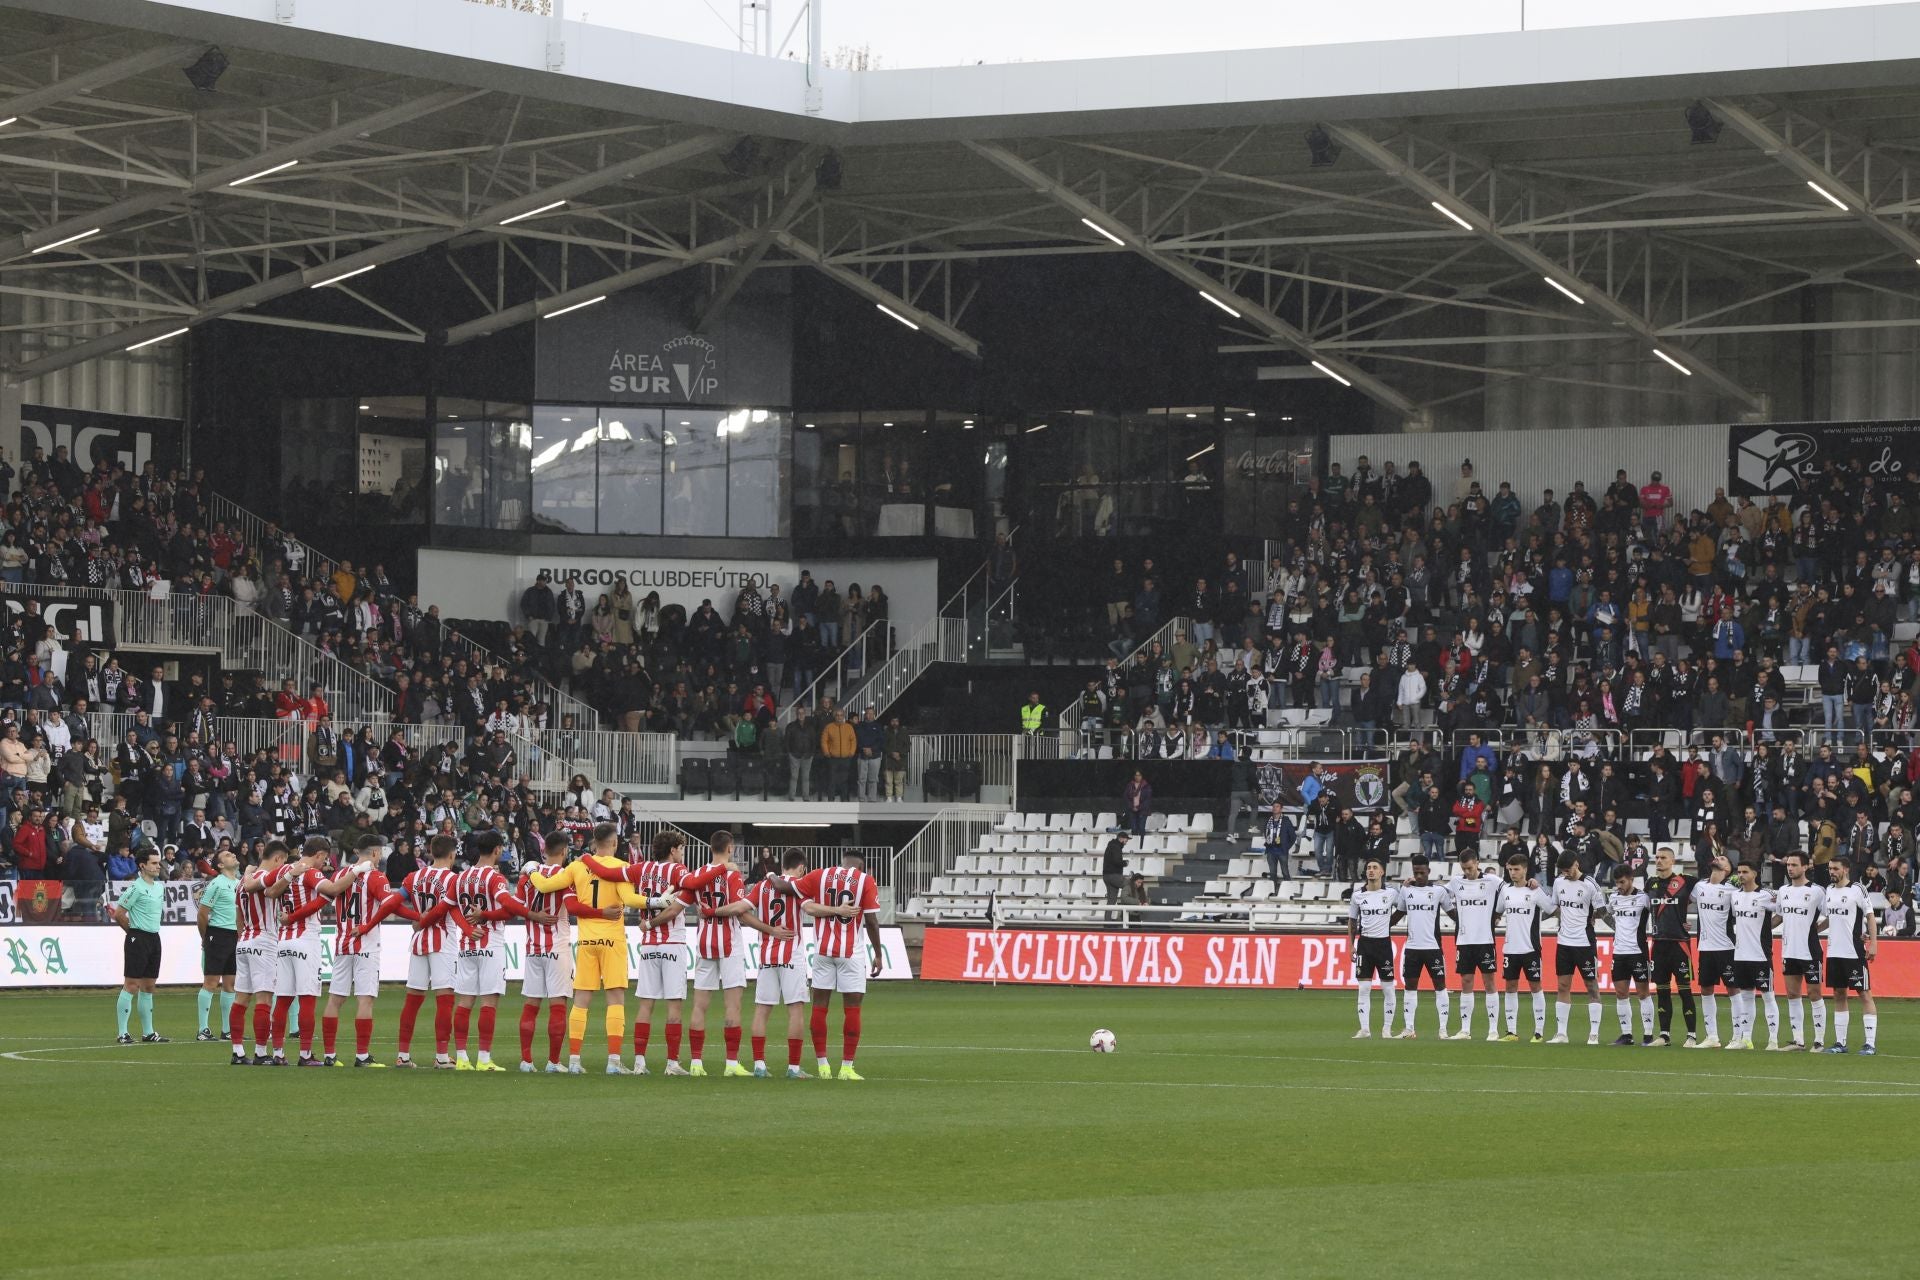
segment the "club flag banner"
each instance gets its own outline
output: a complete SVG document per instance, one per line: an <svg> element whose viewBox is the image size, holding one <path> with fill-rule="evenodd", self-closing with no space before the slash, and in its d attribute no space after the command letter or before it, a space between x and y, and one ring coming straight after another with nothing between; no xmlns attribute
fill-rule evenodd
<svg viewBox="0 0 1920 1280"><path fill-rule="evenodd" d="M0 905L0 924L31 923L47 923L56 919L61 911L65 883L59 880L37 879L26 879L1 886L5 892L4 905Z"/></svg>
<svg viewBox="0 0 1920 1280"><path fill-rule="evenodd" d="M1907 470L1920 464L1920 421L1826 422L1736 426L1729 429L1728 496L1758 498L1776 495L1791 499L1817 480L1829 459L1845 471L1858 461L1883 492L1890 487L1905 488Z"/></svg>
<svg viewBox="0 0 1920 1280"><path fill-rule="evenodd" d="M1354 986L1356 961L1345 934L1296 934L1091 932L942 927L929 927L925 933L919 976L924 980L1019 985L1072 985L1168 988L1343 990ZM1920 940L1884 941L1870 970L1876 996L1920 996ZM1602 991L1610 991L1611 938L1598 939L1598 966ZM1555 943L1549 938L1543 942L1543 978L1552 982ZM1447 971L1453 968L1453 939L1443 938ZM1405 938L1395 937L1396 969Z"/></svg>
<svg viewBox="0 0 1920 1280"><path fill-rule="evenodd" d="M119 928L81 925L22 926L0 929L0 989L45 986L118 986L123 978L123 933ZM202 980L201 947L196 925L163 924L160 982L165 985L196 984ZM382 982L403 983L407 975L409 925L383 925L380 970ZM884 953L876 980L910 980L914 977L901 929L894 927L880 929ZM517 926L506 929L503 947L507 978L511 983L520 980L524 954L524 930ZM330 980L335 928L322 926L322 981ZM759 949L755 943L747 944L744 967L750 980L757 972ZM801 938L802 966L814 953L812 933L807 931ZM629 960L638 954L640 929L628 928Z"/></svg>
<svg viewBox="0 0 1920 1280"><path fill-rule="evenodd" d="M1367 761L1320 761L1322 784L1332 788L1338 805L1362 811L1384 807L1390 792L1388 766L1383 760ZM1270 806L1277 801L1290 805L1299 803L1302 786L1315 764L1308 761L1262 762L1256 766L1256 783L1262 805Z"/></svg>

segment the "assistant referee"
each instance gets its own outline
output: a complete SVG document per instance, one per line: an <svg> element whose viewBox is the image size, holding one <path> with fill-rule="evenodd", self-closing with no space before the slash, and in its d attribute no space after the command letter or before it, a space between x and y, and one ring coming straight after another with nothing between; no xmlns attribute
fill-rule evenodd
<svg viewBox="0 0 1920 1280"><path fill-rule="evenodd" d="M135 1043L128 1032L129 1015L137 1004L140 1013L143 1043L168 1043L168 1039L155 1034L153 1020L153 991L161 969L161 927L165 893L160 883L160 854L150 848L141 854L137 864L138 878L131 883L111 909L111 919L127 932L124 946L123 989L116 1001L119 1045Z"/></svg>
<svg viewBox="0 0 1920 1280"><path fill-rule="evenodd" d="M240 1039L232 1024L237 968L237 889L240 882L237 857L231 849L222 849L214 856L219 873L206 883L199 897L197 922L202 944L203 983L196 999L199 1024L196 1039L203 1042L229 1037L237 1045ZM214 997L218 993L220 1001L219 1025L222 1030L217 1036L209 1025Z"/></svg>

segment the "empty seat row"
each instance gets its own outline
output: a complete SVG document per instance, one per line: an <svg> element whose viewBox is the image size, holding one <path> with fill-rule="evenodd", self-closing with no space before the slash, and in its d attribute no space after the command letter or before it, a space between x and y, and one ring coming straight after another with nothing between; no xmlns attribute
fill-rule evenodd
<svg viewBox="0 0 1920 1280"><path fill-rule="evenodd" d="M1121 827L1120 817L1116 812L1038 813L1007 812L992 828L993 834L1058 835L1104 834ZM1211 812L1193 813L1173 812L1150 814L1145 827L1150 834L1210 835L1215 828Z"/></svg>

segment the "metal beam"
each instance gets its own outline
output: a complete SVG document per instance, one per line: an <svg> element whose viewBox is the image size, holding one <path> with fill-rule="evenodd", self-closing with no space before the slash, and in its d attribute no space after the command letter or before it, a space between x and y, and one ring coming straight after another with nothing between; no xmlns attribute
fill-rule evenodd
<svg viewBox="0 0 1920 1280"><path fill-rule="evenodd" d="M0 102L0 119L25 116L94 90L164 66L206 46L201 42L168 42L83 71L56 82Z"/></svg>
<svg viewBox="0 0 1920 1280"><path fill-rule="evenodd" d="M1264 305L1233 290L1192 263L1163 251L1136 229L1026 161L996 144L967 142L970 149L1039 193L1048 196L1070 213L1101 228L1109 237L1119 239L1133 252L1245 320L1277 342L1321 366L1322 370L1382 405L1411 419L1420 416L1415 403L1366 371L1330 351L1320 351L1311 336L1280 318Z"/></svg>
<svg viewBox="0 0 1920 1280"><path fill-rule="evenodd" d="M1865 194L1837 175L1827 166L1804 153L1754 115L1731 103L1721 100L1707 100L1709 109L1761 151L1803 181L1829 194L1828 204L1835 201L1845 206L1847 213L1891 244L1909 259L1920 265L1920 238L1904 226L1875 212Z"/></svg>
<svg viewBox="0 0 1920 1280"><path fill-rule="evenodd" d="M445 345L457 345L646 283L699 264L728 256L753 244L759 232L746 230L687 250L684 256L669 258L528 302L516 305L446 330L444 336Z"/></svg>
<svg viewBox="0 0 1920 1280"><path fill-rule="evenodd" d="M789 231L776 232L775 239L784 250L818 269L830 278L889 312L904 323L933 337L947 347L971 359L982 359L981 347L978 340L940 317L928 312L882 286L860 272L831 261L817 248L799 239Z"/></svg>
<svg viewBox="0 0 1920 1280"><path fill-rule="evenodd" d="M773 245L775 235L788 229L814 196L817 183L815 168L818 148L805 148L797 160L803 176L789 193L786 200L757 232L752 245L703 306L692 327L695 332L703 332L721 314L748 278L759 266Z"/></svg>
<svg viewBox="0 0 1920 1280"><path fill-rule="evenodd" d="M273 276L205 302L193 316L150 321L62 349L7 372L5 381L18 382L121 350L146 339L159 337L182 326L202 323L302 289L326 284L351 274L430 249L467 232L498 226L502 221L562 199L712 153L731 143L734 134L705 133L584 175L486 207L459 226L409 234L328 262Z"/></svg>
<svg viewBox="0 0 1920 1280"><path fill-rule="evenodd" d="M90 230L101 230L253 176L266 170L481 97L484 91L447 91L431 94L288 143L265 149L254 155L207 170L177 186L171 186L66 218L41 230L0 239L0 262L10 261L41 247ZM251 188L243 187L232 190L235 195L251 194Z"/></svg>
<svg viewBox="0 0 1920 1280"><path fill-rule="evenodd" d="M1346 125L1324 122L1321 127L1354 153L1436 207L1434 217L1465 223L1479 238L1604 315L1617 326L1642 338L1652 350L1658 351L1754 411L1765 411L1765 400L1696 355L1661 339L1655 326L1642 315L1526 243L1508 236L1491 218L1362 131Z"/></svg>

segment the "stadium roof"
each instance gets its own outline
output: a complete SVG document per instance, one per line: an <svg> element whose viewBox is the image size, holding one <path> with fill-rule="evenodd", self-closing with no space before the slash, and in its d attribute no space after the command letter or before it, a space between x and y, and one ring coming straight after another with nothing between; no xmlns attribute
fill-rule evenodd
<svg viewBox="0 0 1920 1280"><path fill-rule="evenodd" d="M334 286L362 302L360 322L316 321L278 299L411 254L442 252L473 295L472 319L445 332L457 342L698 263L713 264L716 310L748 270L819 270L963 354L978 354L965 325L978 262L994 256L1135 254L1220 304L1228 342L1343 378L1395 414L1416 418L1435 402L1405 378L1414 365L1478 376L1497 371L1485 343L1615 342L1662 353L1730 413L1764 413L1764 396L1739 369L1715 363L1716 337L1914 320L1782 318L1776 300L1821 285L1909 300L1920 281L1920 184L1920 4L1307 48L899 71L838 72L450 0L196 0L13 0L0 9L0 122L0 239L0 293L29 293L85 307L77 335L37 333L9 377L16 381L220 316L427 341L427 326L347 279ZM208 91L181 73L214 45L228 64ZM506 292L509 258L540 279L534 297ZM564 275L533 254L543 242L566 246Z"/></svg>

